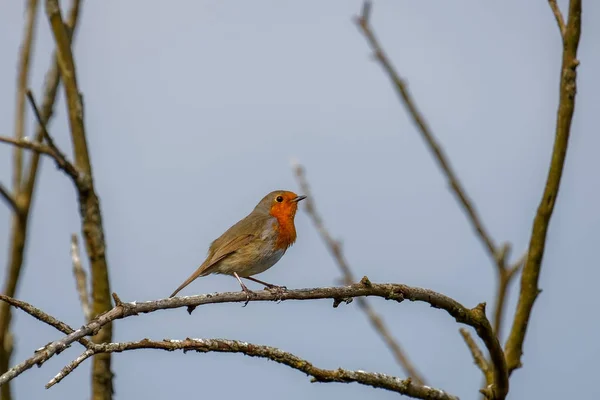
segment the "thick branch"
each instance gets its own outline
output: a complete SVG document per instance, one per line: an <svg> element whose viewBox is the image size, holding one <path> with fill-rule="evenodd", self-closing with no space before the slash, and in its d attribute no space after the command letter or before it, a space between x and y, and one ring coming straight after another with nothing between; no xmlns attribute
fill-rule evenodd
<svg viewBox="0 0 600 400"><path fill-rule="evenodd" d="M559 190L570 135L571 123L575 107L576 85L576 69L579 64L577 53L581 31L581 13L582 9L581 0L571 0L569 6L569 12L564 41L562 63L560 79L560 93L555 138L551 161L544 191L533 224L527 259L522 273L519 298L512 328L506 346L506 355L509 371L520 367L523 350L523 344L534 303L540 291L538 283L545 247L548 228Z"/></svg>
<svg viewBox="0 0 600 400"><path fill-rule="evenodd" d="M282 293L266 290L255 292L250 301L271 301L333 299L335 306L359 296L374 296L399 302L404 300L425 302L436 308L443 309L458 322L474 327L478 335L486 345L493 363L501 368L504 357L501 346L492 331L491 326L485 315L485 305L481 304L470 310L456 301L442 294L427 289L417 288L399 284L372 284L365 276L361 282L350 286L325 288L287 290ZM85 325L59 340L51 343L40 349L30 358L12 368L0 378L0 385L13 379L34 365L40 365L75 341L93 334L106 325L117 319L121 319L140 314L166 309L185 307L196 307L201 305L219 303L245 303L247 299L245 292L228 292L184 297L178 297L145 302L123 303L114 295L117 305L109 311L97 317Z"/></svg>
<svg viewBox="0 0 600 400"><path fill-rule="evenodd" d="M74 153L75 165L86 177L89 184L88 190L79 191L79 207L82 220L82 233L90 263L91 275L92 309L92 317L101 314L111 309L110 289L105 240L99 199L94 190L92 167L90 160L83 118L83 106L77 80L76 69L70 43L69 31L64 25L58 0L46 0L46 13L50 24L57 48L57 58L66 95L69 122ZM110 354L106 353L94 357L92 369L92 400L111 400L113 392ZM112 325L108 324L98 331L93 339L95 343L104 343L112 341Z"/></svg>
<svg viewBox="0 0 600 400"><path fill-rule="evenodd" d="M350 285L356 282L354 275L342 252L340 243L334 239L326 228L321 216L317 212L313 194L311 192L310 187L304 173L304 169L301 165L294 162L292 166L296 175L299 184L301 188L301 192L307 196L305 203L306 211L311 218L324 243L335 260L343 275L343 280L346 285ZM386 344L394 356L397 362L403 369L406 374L419 384L425 384L425 380L412 363L403 349L393 336L386 325L381 316L377 314L371 305L365 298L360 297L356 299L360 309L365 313L374 329L380 336Z"/></svg>
<svg viewBox="0 0 600 400"><path fill-rule="evenodd" d="M269 359L302 372L312 377L312 382L331 382L348 383L355 382L360 384L388 390L419 399L459 399L439 389L435 389L412 382L410 378L405 380L384 374L361 371L352 371L343 369L329 370L316 367L309 362L292 354L273 347L226 339L192 339L188 338L184 340L175 340L165 339L161 341L155 341L144 339L138 342L111 343L96 345L93 350L88 350L67 366L45 386L49 387L57 383L92 354L104 352L120 352L141 349L159 349L169 351L181 350L185 352L192 351L203 353L210 352L239 353L254 357Z"/></svg>

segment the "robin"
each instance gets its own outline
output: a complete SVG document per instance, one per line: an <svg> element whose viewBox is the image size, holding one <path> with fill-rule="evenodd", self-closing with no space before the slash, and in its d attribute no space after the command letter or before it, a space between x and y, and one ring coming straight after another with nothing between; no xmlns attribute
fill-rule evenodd
<svg viewBox="0 0 600 400"><path fill-rule="evenodd" d="M241 280L243 278L256 282L270 288L282 290L284 287L267 283L252 277L267 270L277 263L296 239L294 220L299 202L307 197L288 191L278 190L267 194L257 205L251 213L231 227L210 245L207 258L197 270L172 293L170 297L174 297L179 292L197 278L211 274L223 274L235 276L249 300L251 292Z"/></svg>

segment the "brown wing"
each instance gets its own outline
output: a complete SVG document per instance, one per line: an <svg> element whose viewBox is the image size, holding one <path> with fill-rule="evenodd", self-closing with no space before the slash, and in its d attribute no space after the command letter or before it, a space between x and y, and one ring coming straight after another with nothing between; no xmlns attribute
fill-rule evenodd
<svg viewBox="0 0 600 400"><path fill-rule="evenodd" d="M246 234L235 237L224 245L216 248L215 244L216 240L211 246L211 249L207 258L203 264L185 281L169 296L173 297L180 291L200 276L206 275L210 273L210 268L237 250L243 247L252 241L255 236L251 234Z"/></svg>
<svg viewBox="0 0 600 400"><path fill-rule="evenodd" d="M173 292L170 297L174 297L177 293L188 285L197 278L211 273L210 269L226 257L253 241L272 217L268 215L264 215L255 213L252 213L245 218L241 220L230 228L217 239L211 243L207 258L201 266L184 282Z"/></svg>

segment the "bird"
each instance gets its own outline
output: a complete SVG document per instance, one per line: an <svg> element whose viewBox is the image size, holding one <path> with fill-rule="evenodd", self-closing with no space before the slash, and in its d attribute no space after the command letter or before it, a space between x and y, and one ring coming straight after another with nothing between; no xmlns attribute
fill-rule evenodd
<svg viewBox="0 0 600 400"><path fill-rule="evenodd" d="M246 294L248 304L251 292L242 281L241 277L263 285L270 289L285 290L284 286L274 285L252 277L267 270L280 260L288 248L294 244L297 236L294 221L299 202L305 199L305 195L298 195L291 191L277 190L265 195L250 213L226 231L210 244L207 257L194 273L177 288L169 297L173 297L196 279L211 274L223 274L235 277Z"/></svg>

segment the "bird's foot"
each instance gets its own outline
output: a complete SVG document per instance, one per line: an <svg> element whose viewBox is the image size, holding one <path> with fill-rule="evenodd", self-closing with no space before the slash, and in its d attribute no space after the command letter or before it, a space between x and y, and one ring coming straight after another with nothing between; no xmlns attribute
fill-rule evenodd
<svg viewBox="0 0 600 400"><path fill-rule="evenodd" d="M242 286L242 290L246 295L246 300L243 306L245 308L250 301L252 297L256 295L253 291L249 290L245 285Z"/></svg>

